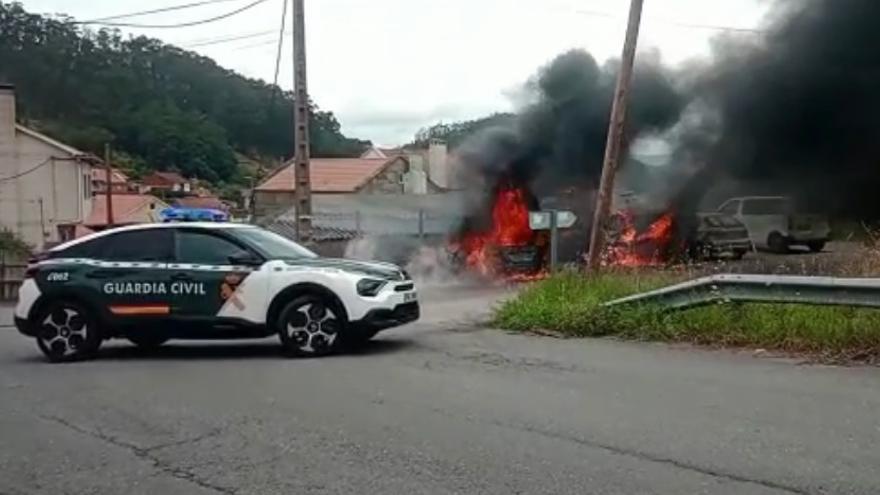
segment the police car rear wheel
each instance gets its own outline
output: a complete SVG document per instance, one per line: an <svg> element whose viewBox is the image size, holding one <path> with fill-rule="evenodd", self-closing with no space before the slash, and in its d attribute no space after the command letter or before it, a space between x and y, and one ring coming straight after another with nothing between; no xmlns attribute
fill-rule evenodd
<svg viewBox="0 0 880 495"><path fill-rule="evenodd" d="M317 295L305 295L296 298L289 302L281 312L277 323L280 339L286 351L296 356L320 356L329 354L339 349L345 324L342 313L334 302L325 297Z"/></svg>
<svg viewBox="0 0 880 495"><path fill-rule="evenodd" d="M54 301L46 305L39 313L36 319L38 327L37 343L39 348L51 362L63 362L80 360L93 357L101 344L101 338L95 318L88 309L78 303L67 301Z"/></svg>

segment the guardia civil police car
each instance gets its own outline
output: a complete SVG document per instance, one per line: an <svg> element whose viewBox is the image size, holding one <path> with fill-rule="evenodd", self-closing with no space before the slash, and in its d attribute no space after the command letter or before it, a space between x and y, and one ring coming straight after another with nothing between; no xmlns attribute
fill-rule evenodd
<svg viewBox="0 0 880 495"><path fill-rule="evenodd" d="M406 272L392 264L322 258L298 244L272 232L254 226L225 223L164 223L115 228L63 244L39 256L29 267L15 310L15 323L22 334L32 337L50 361L66 361L93 357L104 339L125 338L139 346L158 346L170 339L213 339L260 338L278 335L285 349L295 355L323 355L369 339L381 330L414 321L420 316L415 285Z"/></svg>

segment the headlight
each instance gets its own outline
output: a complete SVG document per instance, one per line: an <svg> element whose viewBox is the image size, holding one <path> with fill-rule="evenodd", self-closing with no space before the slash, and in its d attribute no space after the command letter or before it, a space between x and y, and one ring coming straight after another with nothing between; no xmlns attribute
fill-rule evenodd
<svg viewBox="0 0 880 495"><path fill-rule="evenodd" d="M386 283L385 281L373 279L361 279L357 284L357 291L359 295L364 296L375 296L379 291Z"/></svg>

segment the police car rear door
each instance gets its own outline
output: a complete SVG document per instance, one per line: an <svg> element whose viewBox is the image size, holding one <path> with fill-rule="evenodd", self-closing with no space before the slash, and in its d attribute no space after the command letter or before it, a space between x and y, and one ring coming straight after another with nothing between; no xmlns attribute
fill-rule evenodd
<svg viewBox="0 0 880 495"><path fill-rule="evenodd" d="M169 292L169 282L167 264L172 255L173 239L171 232L165 228L151 228L117 232L102 238L95 250L96 262L85 275L91 285L101 293L101 298L110 314L122 320L144 317L166 317L170 312L170 303L172 296Z"/></svg>
<svg viewBox="0 0 880 495"><path fill-rule="evenodd" d="M173 280L171 290L174 294L172 313L186 319L212 321L217 319L225 305L230 304L238 307L239 313L244 311L244 302L236 291L251 272L251 268L242 264L240 260L257 259L258 255L235 239L210 229L193 227L175 229L175 258L173 263L169 265L171 276Z"/></svg>

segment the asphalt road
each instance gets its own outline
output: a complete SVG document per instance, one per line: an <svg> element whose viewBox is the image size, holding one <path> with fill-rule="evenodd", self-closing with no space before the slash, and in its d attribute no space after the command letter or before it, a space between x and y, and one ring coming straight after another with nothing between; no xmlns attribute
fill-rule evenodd
<svg viewBox="0 0 880 495"><path fill-rule="evenodd" d="M387 333L361 353L324 359L290 360L278 356L276 341L214 344L176 343L146 354L120 342L106 347L97 361L63 365L44 364L34 344L8 328L0 329L0 494L57 493L307 494L312 493L400 494L577 494L877 494L880 488L880 369L805 366L791 361L754 357L750 354L608 341L569 341L512 335L478 328L474 323L499 294L496 290L457 288L424 291L427 312L421 323ZM10 310L0 308L0 324L10 322Z"/></svg>

